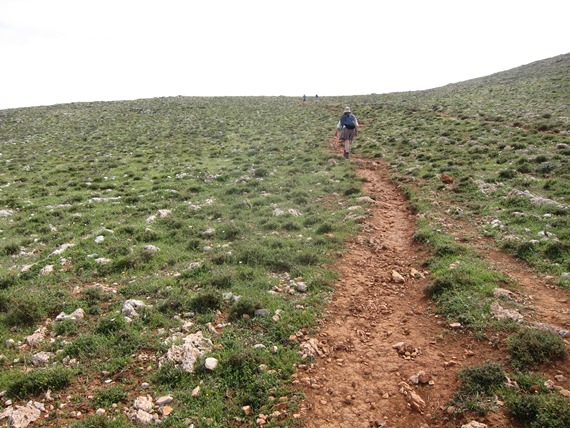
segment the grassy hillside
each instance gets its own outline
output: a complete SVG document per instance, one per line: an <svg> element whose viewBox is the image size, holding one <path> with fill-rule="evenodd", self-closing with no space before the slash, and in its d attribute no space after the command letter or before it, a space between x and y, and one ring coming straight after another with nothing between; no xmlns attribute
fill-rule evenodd
<svg viewBox="0 0 570 428"><path fill-rule="evenodd" d="M435 204L450 214L477 224L487 235L496 237L505 249L541 270L556 275L559 283L569 285L567 274L570 270L570 220L568 212L570 199L570 53L490 76L427 91L359 98L359 110L368 124L356 149L367 156L386 157L395 168L397 178L410 188L418 189L417 195L427 206ZM452 178L453 184L445 184L441 180L443 174Z"/></svg>
<svg viewBox="0 0 570 428"><path fill-rule="evenodd" d="M258 414L282 413L269 423L291 426L300 394L290 385L295 365L300 362L299 347L289 336L312 327L330 292L336 275L325 266L342 252L344 240L356 231L366 206L352 165L328 154L326 143L345 104L349 104L364 126L354 146L354 154L387 159L420 218L418 240L437 246L442 254L457 257L459 244L445 236L447 218L452 217L472 224L507 250L553 276L562 287L570 284L570 234L568 208L570 201L570 55L565 55L490 76L423 92L332 98L304 104L292 98L167 98L124 102L84 103L0 111L0 355L0 390L17 403L40 398L50 389L54 407L39 427L72 422L79 412L92 414L99 407L108 415L75 422L75 426L131 426L124 413L131 413L137 396L173 396L173 410L160 426L252 426ZM213 341L207 353L199 357L194 374L165 359L174 345L198 330ZM463 324L479 329L488 322L488 305L474 310L459 305L460 298L446 295L450 318L463 313ZM221 361L213 372L203 367L207 356ZM80 307L85 317L68 317Z"/></svg>
<svg viewBox="0 0 570 428"><path fill-rule="evenodd" d="M176 427L188 418L201 427L204 419L218 426L236 424L234 418L253 418L275 406L269 397L289 396L294 409L296 393L286 388L295 363L299 361L298 347L288 336L312 325L335 275L322 266L341 250L344 238L355 229L355 219L364 210L348 211L361 192L349 165L330 158L322 139L336 124L336 114L303 106L297 100L282 98L171 98L128 102L78 104L0 111L1 172L0 263L0 352L3 356L0 386L11 398L24 400L50 389L58 404L74 397L66 410L51 412L51 419L65 421L71 410L107 408L113 403L129 405L138 394L173 394L176 410L164 424ZM215 346L208 355L227 363L212 373L203 369L203 357L192 375L169 363L158 363L176 337L199 331L212 338ZM55 373L40 367L23 374L39 351L51 353L48 365L54 364ZM146 304L126 320L121 312L128 298ZM26 337L42 326L46 328L44 339L26 347ZM80 307L85 311L84 319L54 321L61 312L69 315ZM199 385L202 391L195 399L189 393ZM242 406L252 406L252 416L245 415ZM142 382L150 383L150 389L141 389Z"/></svg>

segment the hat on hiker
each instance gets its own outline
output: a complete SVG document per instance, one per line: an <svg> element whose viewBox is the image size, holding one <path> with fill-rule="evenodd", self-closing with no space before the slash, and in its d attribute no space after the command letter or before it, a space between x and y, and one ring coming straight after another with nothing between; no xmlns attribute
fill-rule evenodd
<svg viewBox="0 0 570 428"><path fill-rule="evenodd" d="M344 112L350 112L350 108L349 107L345 107Z"/></svg>

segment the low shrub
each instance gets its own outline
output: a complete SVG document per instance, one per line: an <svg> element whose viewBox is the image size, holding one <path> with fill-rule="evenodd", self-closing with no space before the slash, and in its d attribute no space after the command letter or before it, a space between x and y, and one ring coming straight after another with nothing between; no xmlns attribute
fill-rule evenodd
<svg viewBox="0 0 570 428"><path fill-rule="evenodd" d="M59 390L69 385L73 376L72 370L64 367L57 366L44 369L35 369L31 371L19 374L14 380L9 383L6 389L6 393L9 397L21 399L26 399L33 395L39 394L49 390L54 391Z"/></svg>
<svg viewBox="0 0 570 428"><path fill-rule="evenodd" d="M524 328L508 337L507 348L511 357L512 365L519 370L536 367L544 363L552 361L566 358L567 354L567 350L564 342L561 337L552 332L533 328Z"/></svg>

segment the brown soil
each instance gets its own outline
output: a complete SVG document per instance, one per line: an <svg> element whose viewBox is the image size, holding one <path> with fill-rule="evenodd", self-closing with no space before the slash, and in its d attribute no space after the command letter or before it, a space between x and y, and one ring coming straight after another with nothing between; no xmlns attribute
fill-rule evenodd
<svg viewBox="0 0 570 428"><path fill-rule="evenodd" d="M429 279L429 273L423 271L422 264L427 256L425 249L414 242L415 218L408 208L406 198L389 177L389 166L382 161L351 158L364 182L364 190L377 202L369 209L369 217L363 222L360 234L348 243L347 253L332 267L340 274L332 300L326 310L315 338L319 343L320 354L312 364L299 367L297 378L307 396L301 407L303 426L308 428L325 427L458 427L474 419L492 426L515 426L503 412L491 413L487 417L453 416L448 413L448 402L458 387L457 373L461 368L492 360L508 364L504 343L507 334L496 333L488 339L478 340L467 331L451 329L446 321L434 314L433 305L424 295L423 288ZM567 328L569 308L568 292L553 287L535 273L500 252L488 248L489 242L481 238L480 252L494 262L496 268L513 277L521 286L517 294L532 305L532 319ZM565 362L542 369L551 375L562 373L570 379L569 370ZM421 371L425 372L430 383L415 385L408 379ZM411 390L425 402L425 408L414 409L410 399L413 395ZM411 356L401 355L393 345L404 341ZM336 138L330 141L332 151L341 156L342 147ZM391 276L394 270L404 276L405 283L396 283ZM413 278L412 268L425 274L425 278ZM467 227L456 224L451 226L465 235Z"/></svg>

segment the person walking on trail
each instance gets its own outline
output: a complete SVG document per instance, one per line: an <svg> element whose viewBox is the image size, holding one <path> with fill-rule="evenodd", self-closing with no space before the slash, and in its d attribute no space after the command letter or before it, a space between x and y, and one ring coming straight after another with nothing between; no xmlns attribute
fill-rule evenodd
<svg viewBox="0 0 570 428"><path fill-rule="evenodd" d="M356 117L351 111L349 107L346 107L343 114L340 119L337 125L336 134L338 135L340 129L340 140L344 146L344 158L349 159L350 145L357 134L358 122Z"/></svg>

